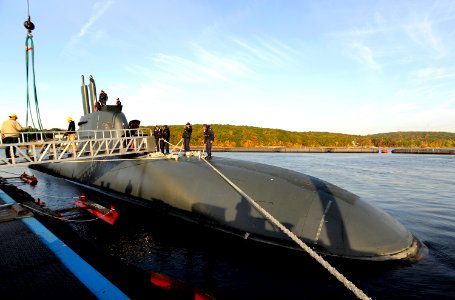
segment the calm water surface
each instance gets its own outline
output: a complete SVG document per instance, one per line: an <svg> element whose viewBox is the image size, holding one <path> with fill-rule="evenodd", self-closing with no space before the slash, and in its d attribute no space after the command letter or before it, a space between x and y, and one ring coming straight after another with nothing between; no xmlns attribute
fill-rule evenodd
<svg viewBox="0 0 455 300"><path fill-rule="evenodd" d="M375 299L455 299L455 156L432 155L376 154L323 154L215 153L215 155L270 164L290 169L324 179L356 194L386 211L403 224L429 248L429 255L422 261L409 265L343 261L331 261L338 269L369 296ZM277 298L286 299L355 299L353 295L331 275L304 253L255 245L227 235L177 221L143 209L132 209L118 226L111 227L95 222L73 225L83 238L93 241L110 253L128 263L148 271L160 272L182 280L207 291L218 299L241 299L247 297L253 299ZM50 208L68 207L79 194L85 192L94 200L109 201L107 197L61 179L27 169L28 173L35 173L40 180L36 188L25 185L19 186L33 196L44 198ZM10 174L0 173L4 178ZM15 172L24 171L18 168Z"/></svg>

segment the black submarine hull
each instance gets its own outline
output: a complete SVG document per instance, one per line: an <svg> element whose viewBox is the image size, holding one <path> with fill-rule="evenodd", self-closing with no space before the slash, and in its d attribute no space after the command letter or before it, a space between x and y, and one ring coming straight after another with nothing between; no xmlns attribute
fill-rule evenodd
<svg viewBox="0 0 455 300"><path fill-rule="evenodd" d="M391 260L419 260L422 256L424 246L400 223L384 211L368 203L356 195L327 182L308 175L282 168L258 163L216 157L209 162L303 241L321 254L353 259L380 261ZM128 158L120 157L116 158L54 163L33 166L36 169L114 194L119 198L132 199L144 203L156 204L167 207L170 212L185 219L247 238L284 247L299 248L290 239L247 202L248 201L212 169L205 160L192 156L188 157L184 156L177 160L164 157L148 155Z"/></svg>

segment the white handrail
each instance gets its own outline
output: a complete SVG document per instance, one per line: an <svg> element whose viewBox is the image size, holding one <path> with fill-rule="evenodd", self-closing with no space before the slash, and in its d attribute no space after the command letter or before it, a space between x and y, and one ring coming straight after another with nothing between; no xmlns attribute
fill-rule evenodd
<svg viewBox="0 0 455 300"><path fill-rule="evenodd" d="M74 139L69 140L64 138L65 131L31 132L20 132L20 142L16 143L6 143L0 141L0 148L9 148L10 153L16 152L17 157L12 157L9 159L5 157L0 157L0 167L8 167L14 165L23 165L79 159L91 159L95 157L102 157L134 153L146 153L155 147L149 147L149 143L153 140L150 129L121 129L99 130L90 130L76 131Z"/></svg>

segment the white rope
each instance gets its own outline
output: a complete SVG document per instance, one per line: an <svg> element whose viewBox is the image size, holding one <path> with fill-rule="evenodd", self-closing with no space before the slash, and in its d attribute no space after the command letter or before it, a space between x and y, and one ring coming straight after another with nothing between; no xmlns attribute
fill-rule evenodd
<svg viewBox="0 0 455 300"><path fill-rule="evenodd" d="M281 223L269 213L254 200L250 197L242 190L230 180L215 167L205 159L203 160L243 197L272 223L279 228L289 237L295 242L312 257L317 261L333 275L350 290L360 299L371 299L363 291L358 288L350 281L333 267L325 260L313 250L302 241L302 240L289 230Z"/></svg>
<svg viewBox="0 0 455 300"><path fill-rule="evenodd" d="M178 153L181 153L183 148L182 146L178 146L182 143L183 143L183 139L182 137L176 145L175 143L175 145L166 140L162 138L158 139L161 140L168 144L168 145L172 146L172 148L171 152L174 152L175 149L179 149Z"/></svg>

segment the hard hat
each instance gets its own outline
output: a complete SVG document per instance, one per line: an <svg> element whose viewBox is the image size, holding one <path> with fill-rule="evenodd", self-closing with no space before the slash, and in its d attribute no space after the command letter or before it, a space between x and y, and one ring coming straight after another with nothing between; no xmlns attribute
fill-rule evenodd
<svg viewBox="0 0 455 300"><path fill-rule="evenodd" d="M17 118L17 115L13 113L14 114L10 114L9 118L10 116L10 118L15 117Z"/></svg>
<svg viewBox="0 0 455 300"><path fill-rule="evenodd" d="M68 117L67 120L68 121L72 121L72 117Z"/></svg>

